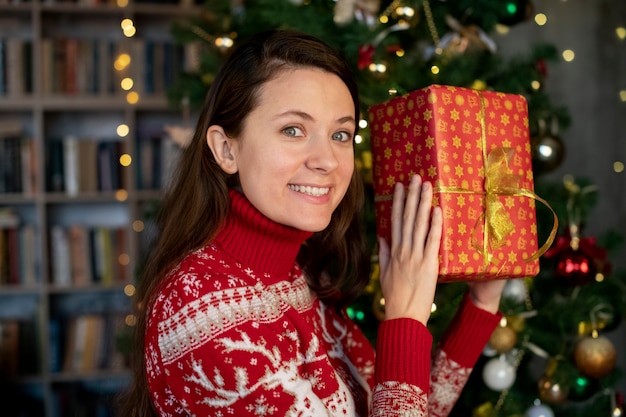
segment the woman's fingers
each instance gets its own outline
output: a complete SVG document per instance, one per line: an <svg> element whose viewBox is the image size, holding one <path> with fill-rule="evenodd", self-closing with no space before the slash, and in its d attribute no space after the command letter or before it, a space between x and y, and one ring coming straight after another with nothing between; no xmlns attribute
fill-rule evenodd
<svg viewBox="0 0 626 417"><path fill-rule="evenodd" d="M424 183L421 187L420 203L417 212L416 224L414 230L414 242L419 245L422 250L424 249L424 245L431 226L430 221L432 209L432 187L430 183Z"/></svg>
<svg viewBox="0 0 626 417"><path fill-rule="evenodd" d="M403 214L404 210L404 188L402 183L396 183L394 189L394 193L392 205L391 228L391 245L392 251L395 251L395 248L399 246L399 244L402 240L402 222L398 220L402 219Z"/></svg>
<svg viewBox="0 0 626 417"><path fill-rule="evenodd" d="M402 222L403 226L402 231L402 245L409 250L416 244L418 244L419 240L415 240L416 222L418 219L417 210L420 206L420 202L422 183L421 177L415 175L410 179L408 194L404 206L404 210L402 218Z"/></svg>
<svg viewBox="0 0 626 417"><path fill-rule="evenodd" d="M387 318L410 317L425 323L428 319L437 281L438 269L438 254L442 230L442 217L440 208L432 208L433 190L429 183L423 183L419 175L412 178L406 194L402 184L396 184L392 209L392 235L391 248L388 241L379 239L379 256L381 284L386 301Z"/></svg>

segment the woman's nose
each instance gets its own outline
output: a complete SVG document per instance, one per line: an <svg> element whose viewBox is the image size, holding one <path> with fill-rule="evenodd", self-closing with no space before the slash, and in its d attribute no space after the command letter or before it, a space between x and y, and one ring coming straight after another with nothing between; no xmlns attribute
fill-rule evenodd
<svg viewBox="0 0 626 417"><path fill-rule="evenodd" d="M330 172L336 168L339 163L335 153L331 139L315 139L311 141L311 146L308 148L310 153L307 158L307 167L313 170L324 172Z"/></svg>

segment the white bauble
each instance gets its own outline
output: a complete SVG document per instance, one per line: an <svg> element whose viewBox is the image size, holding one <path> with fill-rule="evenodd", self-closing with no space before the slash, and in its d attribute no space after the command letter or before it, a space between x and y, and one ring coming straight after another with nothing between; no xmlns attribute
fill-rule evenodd
<svg viewBox="0 0 626 417"><path fill-rule="evenodd" d="M510 299L520 303L525 301L527 293L527 289L525 283L523 279L509 279L506 283L502 293L502 297Z"/></svg>
<svg viewBox="0 0 626 417"><path fill-rule="evenodd" d="M482 375L485 383L489 388L495 391L502 391L511 387L515 380L516 376L514 367L507 361L503 355L492 359L485 364Z"/></svg>
<svg viewBox="0 0 626 417"><path fill-rule="evenodd" d="M537 405L535 405L526 410L525 415L525 417L554 417L554 413L553 412L548 406L541 404Z"/></svg>

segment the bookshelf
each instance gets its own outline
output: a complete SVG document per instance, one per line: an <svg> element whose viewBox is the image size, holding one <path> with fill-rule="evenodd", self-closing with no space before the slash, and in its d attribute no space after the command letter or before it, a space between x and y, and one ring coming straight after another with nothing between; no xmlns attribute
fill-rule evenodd
<svg viewBox="0 0 626 417"><path fill-rule="evenodd" d="M173 43L168 29L175 19L187 19L199 10L194 4L142 3L115 4L98 1L26 1L0 0L0 398L3 404L2 416L21 416L112 415L110 399L129 382L127 350L134 317L130 314L135 279L150 242L150 218L178 149L163 129L168 124L181 124L182 115L169 107L165 92L180 71L189 68L191 50Z"/></svg>

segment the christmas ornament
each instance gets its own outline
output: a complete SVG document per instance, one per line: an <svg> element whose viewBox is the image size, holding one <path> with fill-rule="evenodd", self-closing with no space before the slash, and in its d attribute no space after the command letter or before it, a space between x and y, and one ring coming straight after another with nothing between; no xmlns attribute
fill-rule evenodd
<svg viewBox="0 0 626 417"><path fill-rule="evenodd" d="M583 221L582 216L582 210L583 199L585 195L596 190L595 186L581 187L570 178L566 177L564 186L568 193L568 199L566 205L568 226L564 236L557 238L553 246L543 255L547 258L554 258L557 262L556 275L564 278L572 285L583 285L595 279L600 280L611 271L611 266L607 260L608 252L603 248L597 246L594 237L582 237L581 225Z"/></svg>
<svg viewBox="0 0 626 417"><path fill-rule="evenodd" d="M557 378L553 375L551 376L543 375L538 382L538 386L539 396L542 401L546 403L553 404L557 404L562 402L566 400L568 396L569 392L569 388L563 384L559 382Z"/></svg>
<svg viewBox="0 0 626 417"><path fill-rule="evenodd" d="M475 408L472 413L472 417L490 417L494 416L495 411L494 406L491 402L486 402Z"/></svg>
<svg viewBox="0 0 626 417"><path fill-rule="evenodd" d="M495 351L500 354L509 352L517 343L517 333L510 327L506 325L499 325L493 332L488 342L488 346L489 346Z"/></svg>
<svg viewBox="0 0 626 417"><path fill-rule="evenodd" d="M515 370L511 364L506 359L505 355L500 355L499 357L489 360L484 366L482 375L485 385L489 388L495 391L502 391L511 387L516 379Z"/></svg>
<svg viewBox="0 0 626 417"><path fill-rule="evenodd" d="M383 321L385 318L385 300L381 290L377 290L373 297L372 308L373 312L375 316L379 321Z"/></svg>
<svg viewBox="0 0 626 417"><path fill-rule="evenodd" d="M442 37L436 46L435 52L440 55L449 56L461 55L470 52L482 51L487 50L493 53L497 52L497 45L482 29L475 25L463 26L458 20L447 14L446 19L447 24L452 30Z"/></svg>
<svg viewBox="0 0 626 417"><path fill-rule="evenodd" d="M547 77L547 65L545 60L544 59L540 59L536 61L535 65L538 72L543 78Z"/></svg>
<svg viewBox="0 0 626 417"><path fill-rule="evenodd" d="M520 303L524 302L526 300L527 292L527 288L524 280L520 279L513 279L507 281L503 290L502 295L503 298L507 298Z"/></svg>
<svg viewBox="0 0 626 417"><path fill-rule="evenodd" d="M565 148L561 139L559 136L545 135L535 137L531 138L531 151L533 162L534 171L538 173L547 173L553 171L561 165L565 155Z"/></svg>
<svg viewBox="0 0 626 417"><path fill-rule="evenodd" d="M554 417L554 413L551 408L543 404L536 404L527 409L525 413L525 417Z"/></svg>
<svg viewBox="0 0 626 417"><path fill-rule="evenodd" d="M351 22L355 19L369 26L373 26L376 22L376 20L380 7L380 0L336 0L334 10L334 22L338 25L345 25ZM303 0L289 0L293 2L298 1L303 4Z"/></svg>
<svg viewBox="0 0 626 417"><path fill-rule="evenodd" d="M562 140L559 135L559 126L557 117L552 117L549 129L548 129L546 120L542 118L537 120L537 135L530 138L531 148L531 152L533 163L533 171L537 174L541 174L551 172L560 166L565 156L565 148Z"/></svg>
<svg viewBox="0 0 626 417"><path fill-rule="evenodd" d="M559 237L555 240L554 246L543 255L547 258L555 258L557 261L555 275L566 279L570 285L574 286L587 284L595 279L598 274L606 275L610 273L611 267L607 260L608 252L603 248L597 246L595 238L591 237L581 237L579 227L575 224L571 224L567 231L565 236Z"/></svg>
<svg viewBox="0 0 626 417"><path fill-rule="evenodd" d="M559 359L552 357L547 362L545 372L538 382L538 390L540 399L545 403L556 404L563 402L567 398L569 391L569 385L562 378L563 373L558 372Z"/></svg>
<svg viewBox="0 0 626 417"><path fill-rule="evenodd" d="M523 331L524 330L526 321L524 317L520 316L507 316L507 326L511 328L514 332L519 333Z"/></svg>
<svg viewBox="0 0 626 417"><path fill-rule="evenodd" d="M595 330L592 336L582 338L577 344L574 350L574 361L576 366L584 375L598 379L605 377L615 368L617 356L615 348L612 342L607 338L603 336L599 336Z"/></svg>
<svg viewBox="0 0 626 417"><path fill-rule="evenodd" d="M369 65L373 63L373 57L375 52L376 46L369 44L359 46L357 67L361 70L369 67Z"/></svg>

